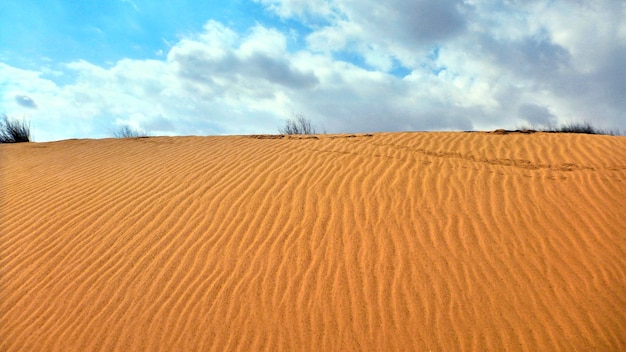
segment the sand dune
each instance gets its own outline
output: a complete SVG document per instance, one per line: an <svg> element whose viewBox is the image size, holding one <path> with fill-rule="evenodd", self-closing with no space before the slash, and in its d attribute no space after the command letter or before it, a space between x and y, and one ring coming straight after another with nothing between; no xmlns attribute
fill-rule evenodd
<svg viewBox="0 0 626 352"><path fill-rule="evenodd" d="M0 351L594 351L626 351L626 137L539 133L383 133L371 135L328 135L313 137L238 136L220 137L161 137L130 139L78 140L0 146Z"/></svg>

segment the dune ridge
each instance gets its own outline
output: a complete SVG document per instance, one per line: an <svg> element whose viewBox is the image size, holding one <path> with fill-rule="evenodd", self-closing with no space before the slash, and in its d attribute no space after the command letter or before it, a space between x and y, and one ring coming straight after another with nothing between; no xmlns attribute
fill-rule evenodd
<svg viewBox="0 0 626 352"><path fill-rule="evenodd" d="M626 351L626 137L541 133L527 134L443 133L381 133L370 135L172 137L64 141L0 146L0 351L201 351L301 350L306 351L394 351L577 350Z"/></svg>

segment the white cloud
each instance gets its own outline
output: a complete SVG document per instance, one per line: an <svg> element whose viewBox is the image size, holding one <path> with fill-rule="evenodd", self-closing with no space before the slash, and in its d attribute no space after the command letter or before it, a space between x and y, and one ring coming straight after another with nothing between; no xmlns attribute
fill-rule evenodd
<svg viewBox="0 0 626 352"><path fill-rule="evenodd" d="M297 17L302 18L306 17L310 15L317 16L331 16L333 13L333 0L253 0L256 2L263 4L268 10L273 12L283 18Z"/></svg>
<svg viewBox="0 0 626 352"><path fill-rule="evenodd" d="M317 30L307 37L307 42L310 49L317 51L329 52L338 51L350 46L352 43L362 41L362 29L358 24L351 22L342 20L337 22L332 26L328 26Z"/></svg>

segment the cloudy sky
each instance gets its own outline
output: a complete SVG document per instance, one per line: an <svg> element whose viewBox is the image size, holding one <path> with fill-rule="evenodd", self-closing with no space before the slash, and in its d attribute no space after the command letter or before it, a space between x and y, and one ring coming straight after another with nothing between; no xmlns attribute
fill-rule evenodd
<svg viewBox="0 0 626 352"><path fill-rule="evenodd" d="M601 128L626 130L626 10L626 2L619 0L240 0L225 1L197 0L4 0L0 2L0 114L30 120L35 141L111 137L111 131L125 125L147 131L152 135L206 135L276 133L285 120L299 114L309 118L318 129L331 133L432 130L484 130L588 121Z"/></svg>

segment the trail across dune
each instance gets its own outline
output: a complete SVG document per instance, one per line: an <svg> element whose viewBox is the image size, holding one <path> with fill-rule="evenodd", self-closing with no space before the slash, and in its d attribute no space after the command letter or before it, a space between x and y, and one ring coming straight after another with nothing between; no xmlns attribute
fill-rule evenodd
<svg viewBox="0 0 626 352"><path fill-rule="evenodd" d="M176 137L63 141L0 146L0 351L560 351L625 351L626 343L626 137L541 133L385 133L369 135Z"/></svg>

